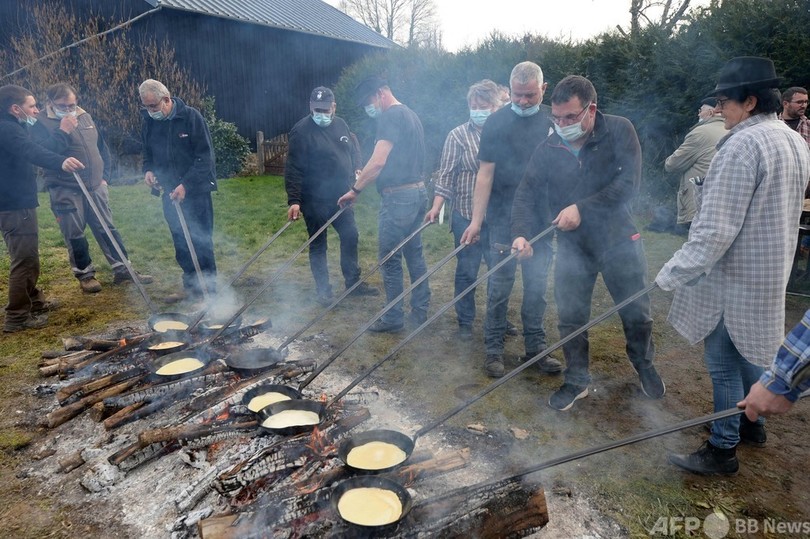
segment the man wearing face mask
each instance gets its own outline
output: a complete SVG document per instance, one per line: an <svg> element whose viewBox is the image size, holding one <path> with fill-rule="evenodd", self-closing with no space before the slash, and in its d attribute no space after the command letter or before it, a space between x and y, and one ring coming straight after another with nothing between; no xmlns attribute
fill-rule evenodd
<svg viewBox="0 0 810 539"><path fill-rule="evenodd" d="M541 68L533 62L522 62L514 67L510 75L511 105L492 113L483 128L478 157L480 165L475 184L471 222L460 238L461 243L473 244L481 240L485 219L489 232L490 263L497 264L510 254L509 247L512 239L510 227L514 194L534 149L546 138L552 128L549 116L549 108L541 103L546 86ZM543 325L547 274L551 259L550 240L541 240L536 247L538 255L522 263L523 293L521 312L526 358L531 358L546 348L546 337ZM513 259L490 277L488 282L486 318L484 327L485 359L484 368L489 377L502 377L505 371L503 359L504 337L507 332L507 314L509 298L514 285L517 262ZM562 366L555 358L547 357L537 365L542 373L551 374L561 372ZM547 223L551 220L546 214L540 213L537 220Z"/></svg>
<svg viewBox="0 0 810 539"><path fill-rule="evenodd" d="M360 156L356 140L343 119L335 115L336 105L333 92L327 87L317 87L312 91L309 104L310 114L299 121L289 133L288 153L285 170L285 186L288 197L288 219L297 220L303 215L310 237L320 229L339 209L336 200L351 187L360 168ZM349 207L332 224L340 239L340 262L346 288L353 286L360 278L361 272L358 262L358 234L353 209ZM328 306L334 299L327 266L327 236L324 232L310 244L309 251L310 266L316 285L316 300L323 306ZM358 296L378 295L378 291L362 282L351 294Z"/></svg>
<svg viewBox="0 0 810 539"><path fill-rule="evenodd" d="M375 182L381 199L378 221L379 258L384 257L421 225L426 210L427 194L423 179L425 152L424 134L421 122L414 112L396 99L386 81L378 77L371 77L361 82L355 89L356 104L365 109L367 115L377 121L376 141L372 155L349 190L338 201L339 205L353 204L364 188ZM427 269L422 250L421 234L417 234L383 264L381 269L387 302L391 302L405 290L402 263L404 257L412 283L424 275ZM426 321L430 297L430 289L426 278L411 293L411 310L408 321L417 326ZM391 333L402 331L404 327L403 301L400 301L370 327L369 331Z"/></svg>
<svg viewBox="0 0 810 539"><path fill-rule="evenodd" d="M565 338L590 320L592 293L599 273L616 304L646 287L647 266L640 236L630 211L630 202L638 194L641 178L641 154L639 142L632 124L625 118L603 114L597 110L596 91L589 80L580 76L568 76L558 83L551 98L551 111L555 132L534 153L515 195L512 217L513 249L517 250L521 259L531 257L534 249L526 241L546 225L537 222L536 215L549 208L557 229L557 246L554 289L560 337ZM643 393L653 399L663 398L665 386L653 365L654 350L649 295L645 295L619 311L626 340L626 353L639 376ZM583 333L563 346L566 363L563 386L550 397L549 406L562 411L570 409L576 400L586 397L591 379L589 372L589 345L587 333Z"/></svg>
<svg viewBox="0 0 810 539"><path fill-rule="evenodd" d="M8 301L3 331L9 333L43 327L48 321L43 313L51 307L40 290L36 287L40 269L38 246L38 230L36 210L38 203L34 164L49 169L59 169L72 173L84 168L83 164L74 157L65 158L38 145L29 138L28 127L34 125L39 111L32 93L26 89L15 85L0 86L0 191L0 226L10 259L8 286Z"/></svg>
<svg viewBox="0 0 810 539"><path fill-rule="evenodd" d="M61 155L75 157L87 165L80 176L106 224L126 257L127 255L122 239L112 220L107 183L110 173L110 157L108 148L91 115L77 105L78 98L75 90L68 84L61 83L50 86L46 91L47 105L37 116L38 121L31 131L33 139L48 149ZM84 293L96 293L101 291L101 285L95 277L95 268L90 257L89 246L83 230L89 226L114 274L113 283L118 284L133 280L85 197L72 173L46 169L44 176L51 203L51 208L59 225L67 247L72 270ZM152 276L139 274L140 282L152 283Z"/></svg>
<svg viewBox="0 0 810 539"><path fill-rule="evenodd" d="M439 215L443 204L448 201L451 208L451 228L456 246L460 245L461 236L469 225L472 217L473 196L475 181L479 168L478 154L482 129L489 116L501 107L500 89L493 81L485 79L470 86L467 96L470 120L450 131L445 142L434 188L435 194L432 208L426 214L425 221L435 222ZM477 278L482 258L489 262L489 251L482 248L482 244L488 246L486 239L482 242L470 245L457 254L454 295L458 295L470 286ZM455 304L460 336L467 337L472 335L472 325L476 314L475 291L473 290ZM486 226L482 226L481 236L488 238Z"/></svg>
<svg viewBox="0 0 810 539"><path fill-rule="evenodd" d="M677 197L677 232L683 235L687 234L696 211L695 182L705 177L712 159L716 153L716 146L719 141L727 132L724 126L724 120L721 113L715 113L716 98L709 97L701 101L701 105L698 111L698 122L687 134L682 144L665 160L664 167L667 172L681 173Z"/></svg>
<svg viewBox="0 0 810 539"><path fill-rule="evenodd" d="M173 201L180 202L208 293L214 293L216 289L216 267L212 237L214 219L211 192L217 190L214 152L208 126L198 110L185 104L181 99L171 96L165 84L149 78L140 85L139 92L142 108L143 171L145 183L155 190L161 187L163 212L171 233L176 259L182 270L183 292L170 295L166 300L198 299L202 294L191 255Z"/></svg>

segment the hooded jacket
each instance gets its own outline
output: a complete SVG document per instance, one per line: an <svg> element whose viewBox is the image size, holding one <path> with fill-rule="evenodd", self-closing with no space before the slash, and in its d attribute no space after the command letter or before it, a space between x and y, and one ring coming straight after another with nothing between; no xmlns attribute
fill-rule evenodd
<svg viewBox="0 0 810 539"><path fill-rule="evenodd" d="M207 124L198 110L185 104L180 98L172 97L173 109L168 118L163 120L153 120L146 111L142 111L143 172L153 171L166 195L182 183L188 195L207 193L217 190L215 167L215 158L211 138Z"/></svg>
<svg viewBox="0 0 810 539"><path fill-rule="evenodd" d="M27 126L20 124L17 118L7 112L0 113L0 211L11 211L34 208L38 207L37 190L35 172L32 164L47 168L60 170L65 158L48 150L31 140Z"/></svg>

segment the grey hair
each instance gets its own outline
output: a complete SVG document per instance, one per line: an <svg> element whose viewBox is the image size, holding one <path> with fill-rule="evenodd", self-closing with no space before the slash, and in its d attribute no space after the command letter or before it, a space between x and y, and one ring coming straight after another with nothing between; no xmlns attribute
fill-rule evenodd
<svg viewBox="0 0 810 539"><path fill-rule="evenodd" d="M473 99L477 99L494 107L501 107L500 91L497 85L492 81L488 79L484 79L471 85L468 91L467 98L468 103L472 102Z"/></svg>
<svg viewBox="0 0 810 539"><path fill-rule="evenodd" d="M527 84L535 80L537 81L538 85L542 86L544 81L543 72L538 64L528 61L517 64L512 71L510 77L510 85L514 82L521 84Z"/></svg>
<svg viewBox="0 0 810 539"><path fill-rule="evenodd" d="M154 79L146 79L139 87L139 95L143 97L147 94L152 94L159 99L168 98L172 96L164 84Z"/></svg>

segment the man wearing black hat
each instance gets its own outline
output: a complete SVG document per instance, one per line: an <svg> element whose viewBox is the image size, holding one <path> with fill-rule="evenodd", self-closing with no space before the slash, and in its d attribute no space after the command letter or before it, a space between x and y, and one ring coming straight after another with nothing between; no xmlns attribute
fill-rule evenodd
<svg viewBox="0 0 810 539"><path fill-rule="evenodd" d="M355 89L356 101L370 117L377 120L376 142L372 155L352 186L337 202L341 206L353 203L364 188L374 182L381 196L379 215L379 258L384 257L421 225L426 210L427 194L422 177L424 166L425 148L422 124L415 113L396 99L386 81L377 77L371 77L361 82ZM382 265L381 270L387 299L389 303L402 293L404 280L402 266L403 256L407 265L411 282L415 281L425 274L427 270L422 250L421 234L417 234ZM426 279L414 289L411 298L410 321L416 325L426 322L430 296L429 286ZM404 328L404 314L401 300L368 330L376 332L398 332Z"/></svg>
<svg viewBox="0 0 810 539"><path fill-rule="evenodd" d="M312 91L309 104L310 114L299 121L290 131L288 152L285 170L285 185L288 196L288 219L296 220L303 214L310 237L322 227L339 209L335 201L352 185L356 172L360 167L360 156L356 141L344 120L335 116L336 106L333 92L327 87L317 87ZM332 223L340 238L340 262L346 288L352 287L360 278L360 269L358 263L358 234L353 211L350 207ZM310 267L316 284L317 294L316 299L323 306L329 305L333 298L327 266L327 234L321 234L310 244L309 253ZM378 291L362 283L352 292L356 295L377 295Z"/></svg>
<svg viewBox="0 0 810 539"><path fill-rule="evenodd" d="M712 159L716 152L716 146L719 141L727 132L724 126L724 120L720 112L715 114L716 98L710 97L702 100L698 113L698 122L687 134L682 144L666 160L664 166L667 172L681 173L677 198L677 232L686 234L696 211L695 188L694 177L699 183L705 177Z"/></svg>
<svg viewBox="0 0 810 539"><path fill-rule="evenodd" d="M780 102L773 62L766 58L737 57L724 64L712 95L717 96L717 110L723 113L728 134L722 139L704 181L698 188L700 202L686 243L661 270L655 280L662 289L676 291L668 318L673 327L692 344L704 341L704 359L712 380L715 412L735 407L754 385L781 344L784 333L785 292L797 239L796 228L801 212L802 197L810 172L810 151L805 141L776 116ZM738 415L713 422L710 439L694 453L669 455L670 463L699 474L732 474L738 471L736 447L740 441L760 446L767 440L762 418L754 423Z"/></svg>

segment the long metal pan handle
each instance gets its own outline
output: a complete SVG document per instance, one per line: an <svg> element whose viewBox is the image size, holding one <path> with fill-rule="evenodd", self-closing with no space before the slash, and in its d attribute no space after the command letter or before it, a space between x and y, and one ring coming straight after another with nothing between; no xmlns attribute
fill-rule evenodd
<svg viewBox="0 0 810 539"><path fill-rule="evenodd" d="M636 300L652 291L657 286L654 282L603 313L567 336L508 373L503 377L485 388L469 400L418 431L413 438L416 438L431 430L515 377L519 374L568 342Z"/></svg>
<svg viewBox="0 0 810 539"><path fill-rule="evenodd" d="M339 393L327 404L327 408L331 406L342 398L358 384L384 363L392 357L430 324L442 315L481 283L507 263L519 253L515 251L496 264L450 301L443 306L397 345L385 356L372 366L365 371ZM532 245L553 231L556 227L553 225L531 239L528 243Z"/></svg>
<svg viewBox="0 0 810 539"><path fill-rule="evenodd" d="M89 204L97 219L103 228L110 242L127 270L140 293L143 297L148 308L151 314L155 314L159 311L145 290L137 274L132 267L127 256L125 256L121 247L113 235L109 227L101 214L100 210L91 196L80 176L76 172L72 172L74 177Z"/></svg>
<svg viewBox="0 0 810 539"><path fill-rule="evenodd" d="M181 207L180 202L175 199L171 201L175 207L182 230L187 244L198 281L206 303L210 302L209 292L199 264L199 262L185 218L184 213Z"/></svg>
<svg viewBox="0 0 810 539"><path fill-rule="evenodd" d="M219 337L230 325L234 321L251 305L263 294L265 290L271 286L293 263L300 254L319 236L347 209L351 207L350 204L342 207L319 228L275 273L270 276L260 288L256 291L252 297L247 300L241 308L232 315L231 319L224 323L222 328L215 333L209 341L212 341Z"/></svg>
<svg viewBox="0 0 810 539"><path fill-rule="evenodd" d="M288 220L247 262L236 272L227 285L230 288L244 273L252 263L256 261L263 252L267 250L270 246L294 221ZM196 316L192 323L186 331L190 332L194 330L208 311L209 311L212 305L208 302L201 311Z"/></svg>
<svg viewBox="0 0 810 539"><path fill-rule="evenodd" d="M426 222L410 234L381 259L377 262L375 266L369 270L355 283L334 300L327 308L306 325L284 341L277 349L282 350L315 324L321 320L339 303L349 295L367 279L371 275L375 272L388 260L407 243L433 222Z"/></svg>
<svg viewBox="0 0 810 539"><path fill-rule="evenodd" d="M432 267L426 271L426 273L413 282L400 294L374 315L367 323L363 325L345 345L333 354L313 371L299 386L299 391L307 386L327 367L333 362L371 327L371 325L379 319L392 308L410 292L448 262L460 251L468 245L462 243Z"/></svg>

